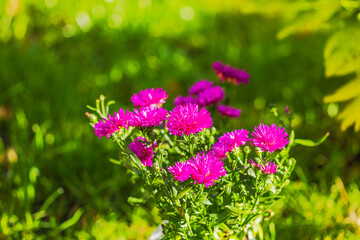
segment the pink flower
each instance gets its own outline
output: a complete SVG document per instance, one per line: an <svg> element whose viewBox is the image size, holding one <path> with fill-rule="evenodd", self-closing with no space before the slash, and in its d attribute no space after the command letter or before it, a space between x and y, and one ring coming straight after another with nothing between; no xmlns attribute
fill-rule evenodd
<svg viewBox="0 0 360 240"><path fill-rule="evenodd" d="M134 152L134 153L139 159L146 167L150 167L154 165L153 164L152 160L154 152L153 149L153 145L152 145L149 147L146 146L147 141L148 142L145 138L139 137L137 137L137 139L133 141L133 142L129 144L129 149Z"/></svg>
<svg viewBox="0 0 360 240"><path fill-rule="evenodd" d="M253 165L255 167L260 167L262 166L254 161L255 160L250 159L249 161L251 165Z"/></svg>
<svg viewBox="0 0 360 240"><path fill-rule="evenodd" d="M250 159L249 162L255 167L259 167L262 172L263 170L264 174L274 174L276 171L277 165L274 164L276 163L268 162L264 165L266 166L263 166Z"/></svg>
<svg viewBox="0 0 360 240"><path fill-rule="evenodd" d="M196 95L205 90L212 87L214 83L210 81L206 80L200 80L190 87L189 91L188 91L190 95Z"/></svg>
<svg viewBox="0 0 360 240"><path fill-rule="evenodd" d="M234 108L233 108L230 106L222 105L218 105L217 108L218 112L222 115L227 116L232 118L236 118L240 116L241 110Z"/></svg>
<svg viewBox="0 0 360 240"><path fill-rule="evenodd" d="M225 95L225 93L223 89L219 86L214 86L216 87L211 87L199 93L198 98L198 103L202 106L207 106L212 105L218 103L224 99Z"/></svg>
<svg viewBox="0 0 360 240"><path fill-rule="evenodd" d="M130 126L147 127L157 126L161 124L166 118L168 114L168 111L160 107L161 108L149 107L142 107L138 110L139 109L134 109L134 113L130 112L130 117L129 124Z"/></svg>
<svg viewBox="0 0 360 240"><path fill-rule="evenodd" d="M251 136L253 136L252 141L255 146L259 147L264 151L266 150L272 153L276 150L284 148L289 142L287 136L288 138L288 135L284 128L279 127L277 128L274 123L270 127L266 125L260 123L259 127L255 127L255 129L252 133Z"/></svg>
<svg viewBox="0 0 360 240"><path fill-rule="evenodd" d="M167 123L167 127L170 133L174 135L181 135L179 136L194 134L192 133L200 132L206 128L210 128L212 125L212 120L208 111L204 108L199 109L198 105L190 103L186 103L188 104L176 106L170 113L170 117L168 119Z"/></svg>
<svg viewBox="0 0 360 240"><path fill-rule="evenodd" d="M94 127L95 133L99 138L105 136L108 138L110 137L112 133L116 132L121 131L122 128L128 128L129 115L127 111L125 112L120 108L119 107L119 112L114 112L114 116L108 115L108 119L103 118L102 120L99 120L99 122L95 123Z"/></svg>
<svg viewBox="0 0 360 240"><path fill-rule="evenodd" d="M196 103L197 105L197 99L194 98L190 96L183 97L180 95L174 99L174 104L175 106L187 104L185 103Z"/></svg>
<svg viewBox="0 0 360 240"><path fill-rule="evenodd" d="M245 145L248 140L248 131L244 129L239 129L241 130L237 130L230 132L228 132L219 137L217 142L213 145L211 153L215 156L221 159L222 159L226 158L226 154L231 151L236 147L238 147L241 145Z"/></svg>
<svg viewBox="0 0 360 240"><path fill-rule="evenodd" d="M220 159L224 159L228 156L226 155L229 151L229 149L227 145L222 142L216 142L213 146L211 150L211 154Z"/></svg>
<svg viewBox="0 0 360 240"><path fill-rule="evenodd" d="M192 176L192 180L195 180L193 184L205 184L206 188L214 184L214 181L219 179L222 176L226 175L226 171L223 166L223 162L216 157L208 153L203 153L199 154L198 152L197 156L189 160L189 164L190 163L192 167L192 171L191 176Z"/></svg>
<svg viewBox="0 0 360 240"><path fill-rule="evenodd" d="M182 182L186 180L190 177L192 172L192 168L188 161L182 162L178 162L180 161L176 162L174 166L172 166L168 167L169 172L173 174L175 179Z"/></svg>
<svg viewBox="0 0 360 240"><path fill-rule="evenodd" d="M222 62L218 61L220 62L214 62L213 64L213 68L220 79L221 81L225 81L230 82L237 85L241 83L243 83L247 84L249 81L250 75L244 70L240 70L236 68L234 68L229 65L224 66Z"/></svg>
<svg viewBox="0 0 360 240"><path fill-rule="evenodd" d="M149 89L141 90L138 94L134 94L131 98L131 102L132 101L135 107L148 107L146 106L155 107L160 107L165 103L168 96L166 93L166 91L161 88L151 88L153 89Z"/></svg>
<svg viewBox="0 0 360 240"><path fill-rule="evenodd" d="M276 171L277 165L274 164L276 163L268 162L267 162L265 166L260 166L260 169L266 174L274 174Z"/></svg>

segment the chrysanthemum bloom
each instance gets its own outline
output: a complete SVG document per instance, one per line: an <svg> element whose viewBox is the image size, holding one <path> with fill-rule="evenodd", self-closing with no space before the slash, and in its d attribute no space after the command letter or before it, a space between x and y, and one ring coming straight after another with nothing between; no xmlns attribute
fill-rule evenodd
<svg viewBox="0 0 360 240"><path fill-rule="evenodd" d="M230 106L222 105L218 105L217 108L218 112L222 115L227 116L232 118L236 118L240 116L241 110L234 108L233 108Z"/></svg>
<svg viewBox="0 0 360 240"><path fill-rule="evenodd" d="M119 131L123 128L128 128L129 115L127 111L125 112L120 107L118 112L114 112L114 116L108 115L108 119L103 118L103 119L96 123L94 125L95 134L100 138L104 136L108 138L110 137L112 133Z"/></svg>
<svg viewBox="0 0 360 240"><path fill-rule="evenodd" d="M178 162L180 161L176 162L174 166L172 166L168 167L169 172L172 173L175 179L182 182L186 180L190 177L192 172L192 168L188 161L182 162Z"/></svg>
<svg viewBox="0 0 360 240"><path fill-rule="evenodd" d="M216 142L213 146L212 145L211 154L220 159L224 159L228 156L226 155L229 151L228 146L222 142Z"/></svg>
<svg viewBox="0 0 360 240"><path fill-rule="evenodd" d="M192 176L192 180L195 180L193 184L205 184L206 188L214 184L214 181L219 179L222 176L226 175L226 171L223 166L223 162L216 157L212 155L209 153L203 153L199 154L198 152L197 156L189 160L189 164L190 163L192 167L192 171L191 176Z"/></svg>
<svg viewBox="0 0 360 240"><path fill-rule="evenodd" d="M227 150L228 151L232 151L235 147L239 147L241 145L245 145L248 140L248 131L245 129L238 129L240 130L235 130L231 132L228 132L224 134L220 137L218 138L218 142L220 142L226 146Z"/></svg>
<svg viewBox="0 0 360 240"><path fill-rule="evenodd" d="M202 106L207 106L212 105L218 103L224 99L225 95L225 93L223 89L219 86L215 86L204 90L205 91L200 92L198 96L198 103Z"/></svg>
<svg viewBox="0 0 360 240"><path fill-rule="evenodd" d="M153 150L153 146L147 147L146 144L148 142L145 138L139 137L137 137L137 139L133 141L133 142L129 144L129 149L134 152L134 153L139 159L146 167L151 167L153 164L152 160L154 152Z"/></svg>
<svg viewBox="0 0 360 240"><path fill-rule="evenodd" d="M253 136L252 141L255 146L259 147L264 151L266 150L272 153L276 150L284 148L289 142L287 136L288 138L288 135L284 128L279 127L277 128L274 123L270 127L266 125L262 124L261 124L257 127L254 128L256 129L252 132L251 136Z"/></svg>
<svg viewBox="0 0 360 240"><path fill-rule="evenodd" d="M186 104L177 106L170 112L170 116L167 122L167 127L170 133L174 135L181 135L179 136L194 134L192 133L200 132L206 128L210 128L212 125L212 120L208 111L204 108L199 109L198 105L190 103Z"/></svg>
<svg viewBox="0 0 360 240"><path fill-rule="evenodd" d="M151 88L153 89L149 89L141 90L137 95L136 93L131 97L131 101L132 101L135 107L148 107L146 106L155 107L160 107L165 103L168 96L166 93L166 91L161 88Z"/></svg>
<svg viewBox="0 0 360 240"><path fill-rule="evenodd" d="M193 98L192 96L188 96L184 97L180 95L174 99L174 104L175 106L182 105L188 103L196 103L197 105L197 99Z"/></svg>
<svg viewBox="0 0 360 240"><path fill-rule="evenodd" d="M266 166L260 166L261 171L262 171L266 174L274 174L276 171L277 165L274 164L276 163L268 162L264 165Z"/></svg>
<svg viewBox="0 0 360 240"><path fill-rule="evenodd" d="M196 95L205 90L212 87L214 83L210 81L206 80L200 80L190 87L188 92L189 92L190 95Z"/></svg>
<svg viewBox="0 0 360 240"><path fill-rule="evenodd" d="M225 81L230 82L237 85L241 83L243 83L247 84L249 81L250 75L244 70L240 70L236 68L234 68L229 65L224 66L222 62L218 61L220 62L214 62L213 64L213 68L220 79L221 81Z"/></svg>
<svg viewBox="0 0 360 240"><path fill-rule="evenodd" d="M157 126L161 124L166 118L168 114L168 111L163 108L147 107L143 107L139 109L134 109L134 113L130 112L130 116L129 123L130 126L147 127Z"/></svg>

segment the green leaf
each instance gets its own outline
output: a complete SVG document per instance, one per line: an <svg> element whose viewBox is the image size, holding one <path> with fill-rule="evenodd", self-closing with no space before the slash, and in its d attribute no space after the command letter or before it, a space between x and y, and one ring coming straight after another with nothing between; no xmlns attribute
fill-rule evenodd
<svg viewBox="0 0 360 240"><path fill-rule="evenodd" d="M318 140L316 141L305 139L296 139L294 140L295 144L298 144L304 146L310 147L314 147L319 145L325 141L330 134L328 131L325 135Z"/></svg>
<svg viewBox="0 0 360 240"><path fill-rule="evenodd" d="M230 210L229 209L225 209L224 211L219 214L217 214L217 218L216 221L212 222L211 226L215 226L225 222L226 221L230 218L232 214Z"/></svg>
<svg viewBox="0 0 360 240"><path fill-rule="evenodd" d="M358 78L356 79L351 81L347 83L338 89L337 89L335 93L327 96L322 100L326 103L346 101L356 97L360 96L360 78Z"/></svg>
<svg viewBox="0 0 360 240"><path fill-rule="evenodd" d="M239 208L228 205L226 206L225 207L229 209L233 215L237 216L241 215L245 213L245 211L240 209Z"/></svg>
<svg viewBox="0 0 360 240"><path fill-rule="evenodd" d="M145 199L133 197L131 195L128 199L128 202L132 205L145 203L146 201Z"/></svg>
<svg viewBox="0 0 360 240"><path fill-rule="evenodd" d="M205 194L203 194L198 198L198 202L208 205L211 205L212 204L207 198Z"/></svg>
<svg viewBox="0 0 360 240"><path fill-rule="evenodd" d="M272 181L270 180L272 179L267 179L266 183L267 183L266 187L265 188L266 192L269 191L274 192L272 193L276 194L276 189Z"/></svg>
<svg viewBox="0 0 360 240"><path fill-rule="evenodd" d="M326 44L324 52L325 64L325 73L327 77L337 76L341 76L349 74L354 72L360 69L360 29L357 27L347 27L342 30L335 32L328 40Z"/></svg>
<svg viewBox="0 0 360 240"><path fill-rule="evenodd" d="M190 218L188 212L185 212L185 219L189 228L191 235L192 237L193 235L193 231L192 233L191 225L189 220Z"/></svg>
<svg viewBox="0 0 360 240"><path fill-rule="evenodd" d="M179 193L176 198L176 199L180 199L184 197L192 188L193 187L188 187L186 188Z"/></svg>
<svg viewBox="0 0 360 240"><path fill-rule="evenodd" d="M357 98L347 105L345 109L338 115L338 119L341 120L342 120L341 126L341 130L344 131L349 127L354 124L355 124L354 130L356 131L356 132L360 130L360 97L357 97Z"/></svg>
<svg viewBox="0 0 360 240"><path fill-rule="evenodd" d="M248 175L253 177L256 178L256 175L254 171L250 166L247 170Z"/></svg>

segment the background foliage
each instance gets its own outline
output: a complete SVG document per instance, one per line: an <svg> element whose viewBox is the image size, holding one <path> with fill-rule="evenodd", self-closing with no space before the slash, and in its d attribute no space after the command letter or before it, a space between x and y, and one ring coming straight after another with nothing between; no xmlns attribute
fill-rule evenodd
<svg viewBox="0 0 360 240"><path fill-rule="evenodd" d="M106 156L117 158L118 153L111 143L96 139L84 114L86 105L103 93L123 107L131 107L129 99L134 92L151 87L164 87L171 97L164 107L172 109L172 99L179 94L183 94L194 81L201 79L216 79L210 64L217 59L245 69L251 74L250 84L241 86L235 107L242 108L243 112L239 119L230 122L228 128L250 128L261 122L267 123L274 121L268 107L274 103L282 110L287 104L295 118L298 138L317 138L330 131L329 139L317 148L306 149L297 147L294 152L297 163L293 179L295 183L287 187L287 197L275 206L275 214L266 228L257 232L259 239L320 239L356 239L360 234L359 190L360 150L358 133L347 127L355 124L355 130L359 129L359 28L359 1L332 0L302 1L172 1L150 0L129 1L113 0L72 1L46 0L6 0L0 2L0 222L0 238L19 239L60 239L67 238L90 239L146 239L160 221L150 201L142 207L128 204L128 197L143 194L143 190L125 169L112 164ZM347 105L334 102L350 101ZM341 127L336 118L342 119Z"/></svg>

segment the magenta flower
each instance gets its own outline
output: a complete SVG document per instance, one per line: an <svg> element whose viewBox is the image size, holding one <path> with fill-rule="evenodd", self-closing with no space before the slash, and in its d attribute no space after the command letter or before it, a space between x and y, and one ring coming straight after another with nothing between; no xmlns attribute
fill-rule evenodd
<svg viewBox="0 0 360 240"><path fill-rule="evenodd" d="M211 154L220 159L224 159L228 156L226 155L229 151L228 146L222 142L217 142L212 146L211 153Z"/></svg>
<svg viewBox="0 0 360 240"><path fill-rule="evenodd" d="M129 149L134 152L134 153L139 159L146 167L152 167L153 165L152 159L154 156L153 157L154 152L153 149L153 145L152 145L149 147L146 146L147 141L148 142L145 138L139 137L137 137L137 139L133 141L133 142L129 144Z"/></svg>
<svg viewBox="0 0 360 240"><path fill-rule="evenodd" d="M157 126L161 124L166 118L168 114L168 111L160 107L161 108L149 107L142 107L139 109L134 109L134 113L130 112L130 117L129 124L130 126L147 127Z"/></svg>
<svg viewBox="0 0 360 240"><path fill-rule="evenodd" d="M217 108L218 112L222 115L227 116L232 118L236 118L240 116L241 110L234 108L233 108L230 106L222 105L218 105Z"/></svg>
<svg viewBox="0 0 360 240"><path fill-rule="evenodd" d="M203 91L212 87L214 83L210 81L206 80L200 80L190 87L189 91L188 91L190 95L196 95Z"/></svg>
<svg viewBox="0 0 360 240"><path fill-rule="evenodd" d="M255 162L255 161L251 159L250 158L249 163L255 167L257 167L261 168L261 165Z"/></svg>
<svg viewBox="0 0 360 240"><path fill-rule="evenodd" d="M288 135L284 128L279 127L277 128L274 123L270 127L266 125L262 124L261 124L257 127L254 128L256 129L252 132L251 136L253 136L252 140L253 144L252 145L259 147L264 151L266 150L272 153L276 150L284 148L289 142L287 136L288 138Z"/></svg>
<svg viewBox="0 0 360 240"><path fill-rule="evenodd" d="M224 66L222 62L218 61L220 62L214 62L213 64L213 68L220 79L221 81L225 81L230 82L237 85L241 83L243 83L247 84L249 81L250 75L244 70L240 70L236 68L234 68L229 65Z"/></svg>
<svg viewBox="0 0 360 240"><path fill-rule="evenodd" d="M168 96L166 93L166 91L161 88L151 88L153 89L149 89L141 90L137 95L136 93L131 97L131 101L132 101L135 107L148 107L146 106L155 107L160 107L165 103Z"/></svg>
<svg viewBox="0 0 360 240"><path fill-rule="evenodd" d="M188 161L182 162L178 162L180 161L176 162L174 166L172 166L168 167L169 172L173 174L175 179L182 182L186 180L190 177L192 172L192 168Z"/></svg>
<svg viewBox="0 0 360 240"><path fill-rule="evenodd" d="M194 134L192 133L200 132L206 128L210 128L212 125L212 120L208 111L204 108L199 109L198 105L190 103L186 104L177 106L170 112L170 116L167 122L167 127L170 133L174 135L181 135L179 136Z"/></svg>
<svg viewBox="0 0 360 240"><path fill-rule="evenodd" d="M241 130L237 130L230 132L228 132L219 137L218 140L213 146L211 151L212 155L213 155L221 159L222 159L226 158L226 154L231 151L236 147L238 147L241 145L245 145L248 140L248 131L244 129L239 129Z"/></svg>
<svg viewBox="0 0 360 240"><path fill-rule="evenodd" d="M180 94L179 96L174 99L174 104L175 106L187 104L185 103L196 103L197 105L197 99L196 99L191 96L182 97Z"/></svg>
<svg viewBox="0 0 360 240"><path fill-rule="evenodd" d="M241 145L245 145L248 140L248 131L245 129L238 129L240 130L235 130L231 132L228 132L224 134L220 137L218 139L219 142L221 142L227 146L228 151L232 151L235 147L239 147Z"/></svg>
<svg viewBox="0 0 360 240"><path fill-rule="evenodd" d="M129 115L127 111L125 112L120 107L118 112L114 112L114 116L108 115L108 119L103 118L102 120L99 120L99 122L95 123L94 127L95 133L99 138L106 136L108 139L112 133L116 132L121 131L122 128L128 128Z"/></svg>
<svg viewBox="0 0 360 240"><path fill-rule="evenodd" d="M199 93L198 98L198 103L202 106L207 106L212 105L218 103L224 99L225 95L225 93L223 89L219 86L214 86L216 87L211 87Z"/></svg>
<svg viewBox="0 0 360 240"><path fill-rule="evenodd" d="M266 166L260 166L261 171L265 172L263 173L266 174L274 174L276 171L277 165L274 164L276 163L268 162L264 165Z"/></svg>
<svg viewBox="0 0 360 240"><path fill-rule="evenodd" d="M264 165L266 166L263 166L250 159L249 162L255 167L259 167L262 172L263 170L264 174L274 174L276 171L277 165L274 164L276 163L268 162Z"/></svg>
<svg viewBox="0 0 360 240"><path fill-rule="evenodd" d="M203 153L199 154L198 152L197 156L189 160L189 164L190 163L192 167L192 171L191 176L192 176L192 180L195 180L193 184L205 184L206 188L214 184L214 181L219 179L222 176L226 175L226 171L223 166L223 162L216 157L208 153Z"/></svg>

